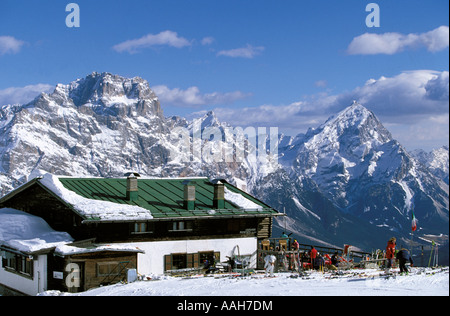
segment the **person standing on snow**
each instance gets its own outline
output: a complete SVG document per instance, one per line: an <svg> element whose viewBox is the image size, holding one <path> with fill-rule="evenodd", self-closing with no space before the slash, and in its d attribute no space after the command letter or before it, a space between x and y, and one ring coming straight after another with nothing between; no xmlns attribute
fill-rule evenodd
<svg viewBox="0 0 450 316"><path fill-rule="evenodd" d="M276 260L276 257L273 255L268 255L264 258L265 264L265 266L264 267L266 272L266 276L270 275L272 278L274 275L274 268Z"/></svg>
<svg viewBox="0 0 450 316"><path fill-rule="evenodd" d="M317 251L314 247L315 246L311 246L310 255L311 263L311 267L313 270L315 266L315 262L317 255L318 252Z"/></svg>
<svg viewBox="0 0 450 316"><path fill-rule="evenodd" d="M295 251L299 250L299 245L298 241L294 239L294 242L292 244L292 250Z"/></svg>
<svg viewBox="0 0 450 316"><path fill-rule="evenodd" d="M395 256L396 240L396 238L392 237L388 242L386 249L386 256L385 254L386 261L385 272L388 274L393 265L393 261Z"/></svg>
<svg viewBox="0 0 450 316"><path fill-rule="evenodd" d="M339 260L339 256L337 251L336 251L331 258L331 264L337 268L338 266Z"/></svg>
<svg viewBox="0 0 450 316"><path fill-rule="evenodd" d="M406 263L409 261L412 267L413 265L413 260L408 250L404 248L403 248L397 253L396 258L398 260L399 260L400 273L406 272L404 273L408 274L410 272L406 266Z"/></svg>
<svg viewBox="0 0 450 316"><path fill-rule="evenodd" d="M316 270L323 271L323 269L325 265L325 261L323 257L320 253L317 253L317 258L316 256L314 268Z"/></svg>

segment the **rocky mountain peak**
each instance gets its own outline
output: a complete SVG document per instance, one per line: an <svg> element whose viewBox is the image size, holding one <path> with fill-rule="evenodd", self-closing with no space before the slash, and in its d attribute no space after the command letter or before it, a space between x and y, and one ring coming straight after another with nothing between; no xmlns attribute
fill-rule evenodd
<svg viewBox="0 0 450 316"><path fill-rule="evenodd" d="M133 100L152 100L157 98L153 91L151 90L147 81L139 77L131 78L125 78L118 75L114 75L110 73L101 73L94 72L86 77L75 81L66 86L70 97L74 102L75 105L79 106L88 103L102 102L106 104L113 98L123 98L124 102L127 99L133 102Z"/></svg>
<svg viewBox="0 0 450 316"><path fill-rule="evenodd" d="M388 142L392 140L392 136L388 130L384 127L375 114L357 102L354 102L353 104L345 109L335 116L330 117L324 124L314 131L314 134L321 134L321 139L325 141L330 141L335 143L344 138L357 138L359 143L371 143L375 141L380 144Z"/></svg>
<svg viewBox="0 0 450 316"><path fill-rule="evenodd" d="M397 143L393 139L391 134L382 124L374 114L362 105L355 102L352 105L345 109L335 116L330 117L324 124L315 129L310 129L302 138L302 143L297 147L300 158L298 168L305 170L308 173L316 173L320 168L319 161L322 161L322 167L327 170L337 164L345 169L359 164L364 161L377 151L380 146L392 142Z"/></svg>
<svg viewBox="0 0 450 316"><path fill-rule="evenodd" d="M159 101L155 93L151 90L148 82L140 77L131 78L127 78L109 73L100 73L94 72L86 77L74 81L68 84L58 84L55 88L54 92L48 95L44 93L26 106L30 107L34 106L44 108L48 110L54 105L62 107L70 107L87 112L91 109L96 114L118 116L145 116L150 115L164 117Z"/></svg>
<svg viewBox="0 0 450 316"><path fill-rule="evenodd" d="M202 129L209 127L217 127L221 125L221 124L217 117L213 111L208 111L204 116L200 118L200 119L202 123Z"/></svg>

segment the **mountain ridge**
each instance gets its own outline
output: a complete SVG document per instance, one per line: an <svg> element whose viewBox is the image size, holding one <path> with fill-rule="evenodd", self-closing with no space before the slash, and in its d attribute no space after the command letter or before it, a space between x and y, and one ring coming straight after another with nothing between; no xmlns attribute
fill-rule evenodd
<svg viewBox="0 0 450 316"><path fill-rule="evenodd" d="M287 225L296 236L312 242L319 241L326 244L341 245L348 240L361 247L373 247L392 233L407 241L409 236L411 212L414 208L421 227L421 234L448 234L448 184L435 175L440 165L431 173L425 162L421 162L408 153L392 136L371 111L356 102L319 126L295 137L280 135L278 139L278 164L267 164L267 160L253 160L248 157L254 145L247 140L241 143L247 155L242 161L212 163L197 157L189 150L183 159L173 159L170 153L179 152L181 146L173 132L177 127L189 131L191 146L198 140L203 150L214 151L214 144L219 143L223 150L237 150L237 143L231 145L224 142L225 138L243 139L244 135L235 131L238 135L229 134L230 125L219 121L212 111L200 118L189 121L181 117L165 117L158 99L145 80L138 77L126 78L108 73L94 73L66 85L58 84L53 93L40 95L30 103L20 106L4 106L0 108L0 178L3 194L26 181L30 174L39 170L64 175L114 177L122 176L126 171L136 171L149 176L206 176L212 178L225 178L244 187L250 192L282 212L284 208L289 217L288 223L278 222L279 230ZM217 128L223 135L218 139L192 139L196 123L202 132L208 127Z"/></svg>

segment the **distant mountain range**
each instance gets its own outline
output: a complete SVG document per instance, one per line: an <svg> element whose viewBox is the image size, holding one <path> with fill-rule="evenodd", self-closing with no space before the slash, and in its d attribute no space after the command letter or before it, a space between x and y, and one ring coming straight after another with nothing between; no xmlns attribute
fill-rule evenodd
<svg viewBox="0 0 450 316"><path fill-rule="evenodd" d="M212 111L193 121L180 117L165 117L157 96L142 78L125 78L107 73L93 73L67 85L58 84L52 94L43 93L30 103L23 105L5 105L0 108L0 179L2 195L44 171L62 175L114 177L121 176L127 171L135 171L147 176L206 176L212 178L223 178L240 186L288 216L278 221L276 231L285 229L291 232L302 242L343 247L344 242L363 249L384 248L387 238L395 236L406 245L410 239L412 211L419 221L419 229L414 236L414 242L418 244L432 235L443 235L442 239L448 241L449 221L449 151L447 146L429 153L422 151L407 152L393 137L372 112L356 102L318 127L296 136L277 135L271 142L257 134L252 140L251 135L218 120ZM244 159L218 160L212 161L195 154L195 148L201 148L203 153L226 152L234 157L245 151ZM223 137L200 137L207 129L221 132ZM187 131L188 142L181 142L178 130ZM264 151L278 148L278 155L259 155Z"/></svg>

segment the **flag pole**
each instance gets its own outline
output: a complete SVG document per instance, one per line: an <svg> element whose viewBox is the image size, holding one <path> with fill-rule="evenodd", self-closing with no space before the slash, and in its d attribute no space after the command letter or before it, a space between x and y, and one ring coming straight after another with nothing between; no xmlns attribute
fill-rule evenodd
<svg viewBox="0 0 450 316"><path fill-rule="evenodd" d="M413 255L413 235L415 230L417 230L417 220L414 213L414 208L412 211L412 215L411 236L410 248L411 246L410 254L412 258Z"/></svg>

